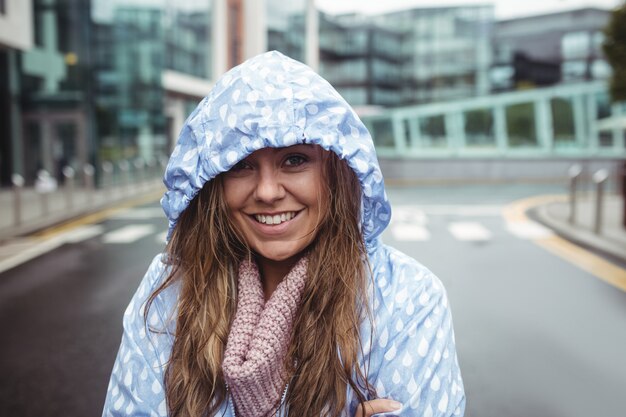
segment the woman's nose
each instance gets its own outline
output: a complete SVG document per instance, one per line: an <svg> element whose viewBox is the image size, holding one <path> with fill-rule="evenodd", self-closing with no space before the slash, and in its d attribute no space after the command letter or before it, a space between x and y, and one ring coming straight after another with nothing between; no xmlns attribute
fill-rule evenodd
<svg viewBox="0 0 626 417"><path fill-rule="evenodd" d="M261 169L259 172L258 179L254 194L255 199L270 204L284 197L285 195L285 190L278 173L271 169Z"/></svg>

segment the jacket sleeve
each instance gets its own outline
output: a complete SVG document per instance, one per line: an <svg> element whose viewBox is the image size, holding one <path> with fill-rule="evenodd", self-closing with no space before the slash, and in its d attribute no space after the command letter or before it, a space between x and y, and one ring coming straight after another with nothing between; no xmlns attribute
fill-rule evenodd
<svg viewBox="0 0 626 417"><path fill-rule="evenodd" d="M123 322L123 335L108 387L103 413L103 417L120 416L167 416L163 382L164 366L168 360L171 347L170 337L167 331L167 315L160 296L155 301L147 314L148 319L146 324L144 310L145 302L164 277L165 267L159 254L152 262L138 289L124 313Z"/></svg>
<svg viewBox="0 0 626 417"><path fill-rule="evenodd" d="M388 263L386 276L376 282L380 296L374 306L375 331L372 343L370 358L371 372L370 379L379 398L390 398L403 403L402 409L392 413L380 414L390 416L409 416L440 417L463 416L465 407L465 397L462 379L456 353L451 314L445 289L439 279L426 268L409 258L407 262ZM391 255L396 257L405 255L397 253Z"/></svg>

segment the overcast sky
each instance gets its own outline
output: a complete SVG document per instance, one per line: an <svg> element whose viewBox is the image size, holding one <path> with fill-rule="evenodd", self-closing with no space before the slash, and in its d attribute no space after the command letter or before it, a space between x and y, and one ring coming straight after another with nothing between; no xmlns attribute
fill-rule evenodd
<svg viewBox="0 0 626 417"><path fill-rule="evenodd" d="M416 7L425 7L476 4L494 4L496 19L502 19L539 14L585 7L594 7L610 9L619 5L623 2L619 0L502 0L458 0L454 1L448 0L315 0L319 9L332 14L355 11L370 14Z"/></svg>

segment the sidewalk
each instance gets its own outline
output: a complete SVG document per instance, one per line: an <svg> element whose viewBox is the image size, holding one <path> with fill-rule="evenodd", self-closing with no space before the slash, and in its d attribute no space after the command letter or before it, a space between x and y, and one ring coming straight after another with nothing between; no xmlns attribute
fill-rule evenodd
<svg viewBox="0 0 626 417"><path fill-rule="evenodd" d="M33 188L25 188L21 190L17 202L15 192L11 189L0 189L0 210L2 214L0 218L0 245L5 241L30 234L93 212L98 211L147 194L154 194L165 191L162 180L158 178L92 190L83 188L67 189L62 189L46 194L37 193Z"/></svg>
<svg viewBox="0 0 626 417"><path fill-rule="evenodd" d="M604 196L604 206L602 212L602 220L600 234L594 233L595 209L596 202L594 194L581 194L577 197L576 216L574 224L569 223L570 208L568 202L555 202L535 207L529 211L530 216L552 229L564 238L572 242L600 253L607 257L626 265L626 228L622 225L623 207L623 200L621 196L616 194L608 194Z"/></svg>
<svg viewBox="0 0 626 417"><path fill-rule="evenodd" d="M109 211L127 204L138 204L148 199L157 201L165 190L162 179L151 179L93 190L78 188L71 190L61 189L43 196L31 188L21 189L17 205L15 192L9 188L0 190L0 260L0 273L75 239L70 232L57 232L47 236L44 230L94 214L105 214ZM83 233L89 233L88 229Z"/></svg>

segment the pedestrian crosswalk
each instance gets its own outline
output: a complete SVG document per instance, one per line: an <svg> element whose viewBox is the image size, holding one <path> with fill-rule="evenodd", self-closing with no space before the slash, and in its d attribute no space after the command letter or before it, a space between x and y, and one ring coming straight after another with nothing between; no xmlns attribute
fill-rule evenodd
<svg viewBox="0 0 626 417"><path fill-rule="evenodd" d="M492 230L497 227L520 239L529 240L546 238L554 234L551 230L534 221L529 220L510 222L501 217L503 206L424 206L400 205L393 207L393 215L389 230L391 236L395 241L410 242L424 242L429 241L444 233L461 242L484 242L492 240L501 230ZM149 236L158 244L165 244L166 231L150 223L141 223L142 220L149 220L157 217L156 210L141 208L124 211L114 218L122 220L133 220L135 224L125 225L108 231L101 225L89 225L77 228L63 238L65 243L74 243L97 236L104 244L131 244Z"/></svg>
<svg viewBox="0 0 626 417"><path fill-rule="evenodd" d="M155 226L148 224L138 224L134 225L128 225L105 234L102 239L104 243L132 243L146 236L155 232Z"/></svg>
<svg viewBox="0 0 626 417"><path fill-rule="evenodd" d="M401 205L393 207L393 214L390 226L390 235L395 241L410 242L424 242L435 238L443 232L457 240L464 242L484 242L491 241L500 231L493 228L502 229L517 238L525 240L531 240L547 238L554 234L551 230L532 220L512 221L503 218L502 214L504 207L493 205L435 205L431 206ZM433 219L437 220L436 225L433 224ZM446 226L442 228L442 222Z"/></svg>
<svg viewBox="0 0 626 417"><path fill-rule="evenodd" d="M463 241L485 241L490 240L492 236L491 232L478 222L452 222L448 225L448 229L453 236L458 240Z"/></svg>
<svg viewBox="0 0 626 417"><path fill-rule="evenodd" d="M393 216L385 237L400 242L427 242L447 236L461 242L490 242L505 233L519 239L526 240L546 239L554 234L551 230L526 218L520 219L502 215L504 206L480 205L393 205ZM32 238L9 245L4 245L4 253L0 250L0 272L7 270L65 244L75 244L91 239L108 246L120 246L136 244L143 239L162 248L165 244L166 232L164 223L158 224L155 219L163 217L160 209L146 208L133 208L117 214L109 219L132 224L89 224L73 228L50 238L42 240Z"/></svg>

